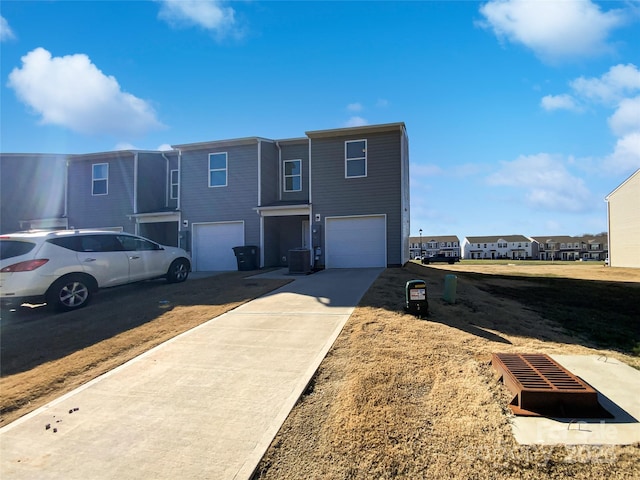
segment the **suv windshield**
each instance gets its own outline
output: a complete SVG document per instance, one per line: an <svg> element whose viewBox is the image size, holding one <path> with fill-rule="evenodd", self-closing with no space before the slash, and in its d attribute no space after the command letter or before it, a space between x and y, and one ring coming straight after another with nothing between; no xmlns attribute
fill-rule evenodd
<svg viewBox="0 0 640 480"><path fill-rule="evenodd" d="M2 239L0 242L0 259L2 260L11 258L23 255L31 251L35 247L35 243L24 241Z"/></svg>

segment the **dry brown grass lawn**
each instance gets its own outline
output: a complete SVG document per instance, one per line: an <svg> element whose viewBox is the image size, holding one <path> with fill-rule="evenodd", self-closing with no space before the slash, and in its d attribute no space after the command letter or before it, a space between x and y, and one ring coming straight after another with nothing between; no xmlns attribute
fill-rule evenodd
<svg viewBox="0 0 640 480"><path fill-rule="evenodd" d="M623 288L630 306L617 318L622 325L632 319L638 341L637 324L640 307L640 270L607 269L598 265L532 267L483 265L467 266L477 274L465 275L465 265L427 267L411 264L403 269L387 269L369 290L317 372L315 378L286 421L254 475L260 479L453 479L625 478L640 478L640 446L593 447L567 446L520 446L512 437L507 394L488 364L491 352L523 352L573 354L604 354L640 368L640 358L629 353L598 347L588 331L580 331L579 338L562 324L562 315L550 320L512 294L502 297L500 289L539 289L539 279L548 276L630 282L623 284L586 281L580 284L567 280L564 297L587 293L596 285L600 292ZM402 312L405 282L415 278L426 279L430 298L430 315L424 321ZM458 302L452 306L441 300L444 275L453 271L458 274ZM516 282L512 275L528 277ZM599 308L592 307L595 316Z"/></svg>
<svg viewBox="0 0 640 480"><path fill-rule="evenodd" d="M506 393L488 365L489 354L496 351L574 354L605 354L640 369L640 358L633 353L640 336L637 323L640 310L640 270L608 269L596 264L539 266L489 265L420 266L412 263L403 269L387 269L368 291L277 436L255 474L259 479L458 479L538 479L542 478L623 479L638 478L640 445L598 448L517 446L511 434ZM150 282L131 288L103 292L84 310L53 316L38 311L2 312L1 426L163 341L281 285L283 281L246 278L245 272L236 272L171 286ZM431 312L424 321L403 313L405 283L414 277L427 281ZM452 305L441 301L444 274L458 274L458 301ZM160 308L160 300L168 300L169 308Z"/></svg>

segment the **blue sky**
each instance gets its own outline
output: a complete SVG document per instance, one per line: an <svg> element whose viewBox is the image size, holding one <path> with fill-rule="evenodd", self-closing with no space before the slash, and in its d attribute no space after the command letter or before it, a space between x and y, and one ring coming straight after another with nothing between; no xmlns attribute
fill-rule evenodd
<svg viewBox="0 0 640 480"><path fill-rule="evenodd" d="M551 0L547 1L496 0L480 2L444 1L401 2L153 1L2 1L0 8L0 148L1 152L88 153L130 148L165 149L168 145L253 136L278 139L304 136L304 131L404 121L410 138L412 234L466 236L520 234L532 236L593 234L607 230L605 197L640 166L640 2Z"/></svg>

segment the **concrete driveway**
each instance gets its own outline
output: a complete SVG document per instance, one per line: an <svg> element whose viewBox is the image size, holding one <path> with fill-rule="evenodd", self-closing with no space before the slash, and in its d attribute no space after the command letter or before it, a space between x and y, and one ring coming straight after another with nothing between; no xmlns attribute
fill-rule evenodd
<svg viewBox="0 0 640 480"><path fill-rule="evenodd" d="M297 276L292 283L182 334L24 417L0 429L0 478L15 479L173 479L180 478L249 479L264 453L363 295L383 269L328 270L307 276Z"/></svg>

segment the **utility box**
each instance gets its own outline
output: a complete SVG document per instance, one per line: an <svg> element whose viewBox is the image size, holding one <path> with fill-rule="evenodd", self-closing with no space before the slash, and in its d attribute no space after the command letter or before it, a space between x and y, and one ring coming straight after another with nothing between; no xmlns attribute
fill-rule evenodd
<svg viewBox="0 0 640 480"><path fill-rule="evenodd" d="M311 252L309 249L300 248L294 249L288 251L289 256L288 261L290 274L307 274L311 272Z"/></svg>
<svg viewBox="0 0 640 480"><path fill-rule="evenodd" d="M238 246L233 248L233 250L237 260L238 271L249 271L258 269L258 246Z"/></svg>
<svg viewBox="0 0 640 480"><path fill-rule="evenodd" d="M445 276L443 297L445 301L453 305L456 301L457 276L452 274L449 274Z"/></svg>
<svg viewBox="0 0 640 480"><path fill-rule="evenodd" d="M411 280L406 283L406 293L405 291L406 298L405 311L406 311L422 318L428 314L428 304L426 282L422 280Z"/></svg>

